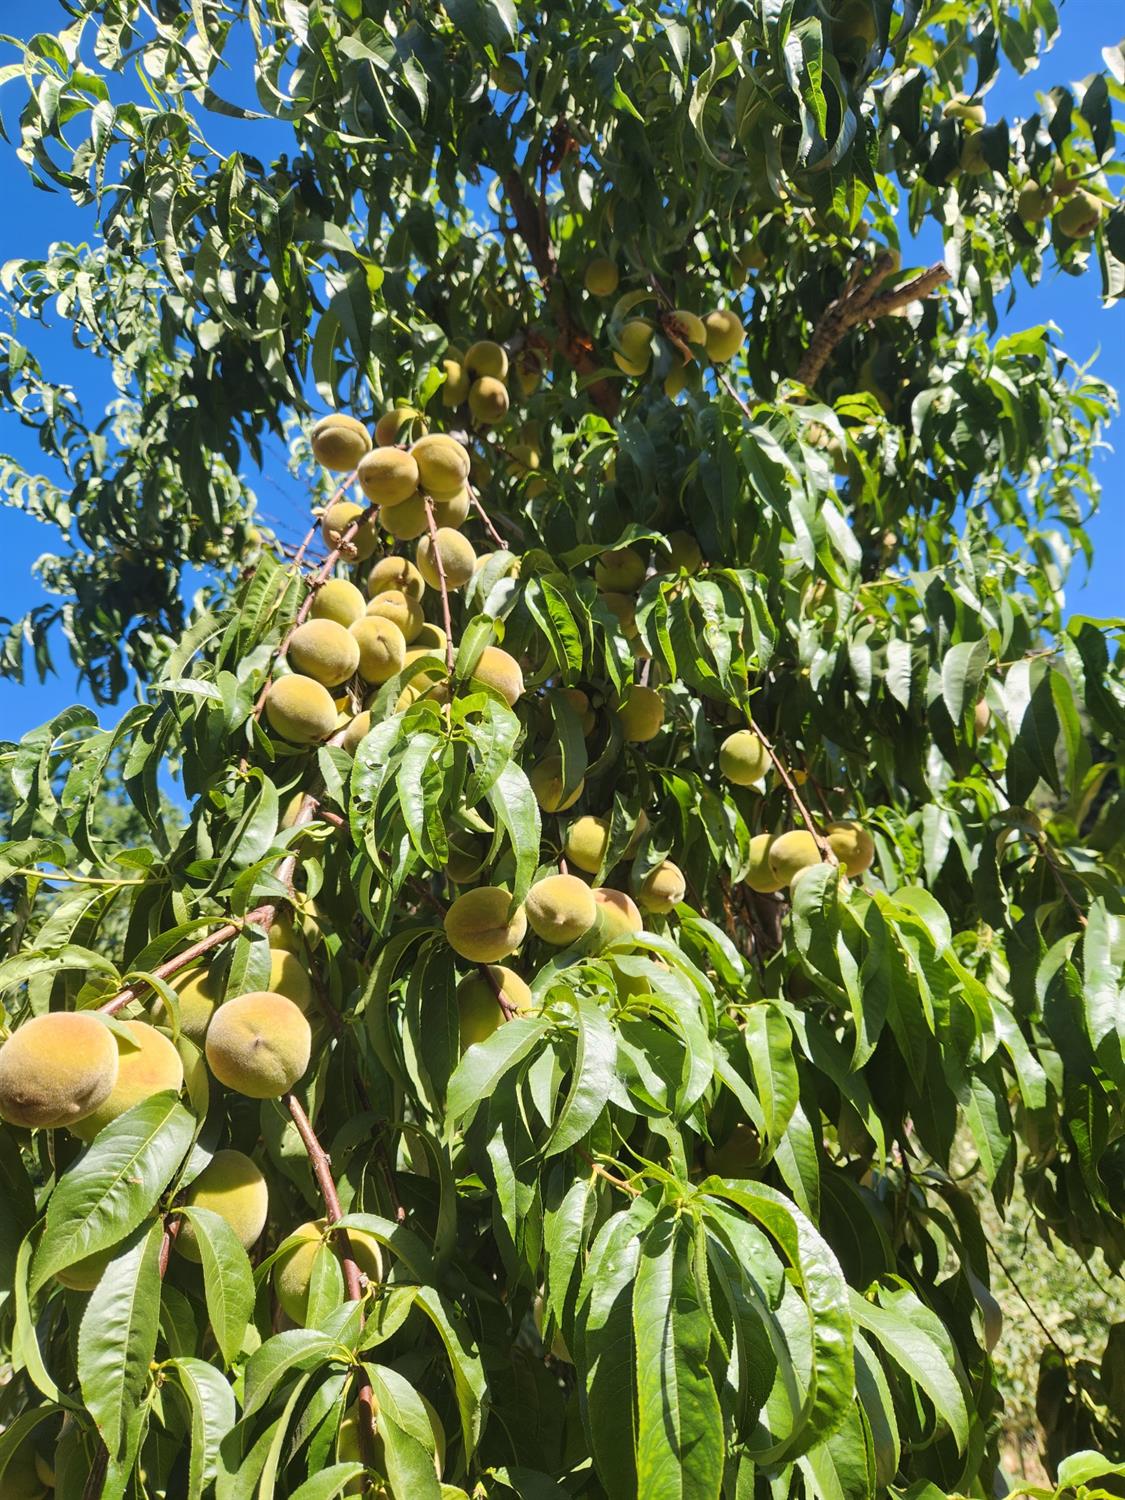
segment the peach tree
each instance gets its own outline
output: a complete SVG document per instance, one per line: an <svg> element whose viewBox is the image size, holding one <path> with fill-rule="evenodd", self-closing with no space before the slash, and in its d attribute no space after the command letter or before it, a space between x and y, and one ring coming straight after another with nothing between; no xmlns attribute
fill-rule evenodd
<svg viewBox="0 0 1125 1500"><path fill-rule="evenodd" d="M1057 329L1017 321L1025 284L1098 270L1107 303L1125 291L1125 213L1114 190L1125 55L1013 121L989 106L998 76L1028 71L1058 29L1051 0L716 0L712 3L349 0L65 0L57 29L8 46L0 72L9 170L73 199L91 236L3 267L0 403L39 442L43 469L0 458L4 497L58 534L37 567L50 601L6 625L2 669L49 671L61 640L94 701L4 744L0 1089L0 1491L8 1500L545 1497L929 1497L993 1494L1003 1396L991 1358L1000 1330L980 1198L1005 1208L1021 1173L1041 1233L1063 1252L1125 1259L1122 622L1068 614L1063 590L1099 494L1092 467L1114 393L1068 359ZM1119 1337L1102 1362L1048 1368L1052 1476L1061 1494L1104 1493L1121 1458ZM273 485L307 514L291 541L254 498ZM57 369L39 323L73 331L73 368ZM92 368L113 377L111 404L81 398Z"/></svg>

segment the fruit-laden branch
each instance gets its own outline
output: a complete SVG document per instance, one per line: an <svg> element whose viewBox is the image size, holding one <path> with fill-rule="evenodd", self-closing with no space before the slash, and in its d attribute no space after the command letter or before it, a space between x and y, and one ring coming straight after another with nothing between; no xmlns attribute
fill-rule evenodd
<svg viewBox="0 0 1125 1500"><path fill-rule="evenodd" d="M344 529L337 544L319 568L307 579L308 591L293 621L274 654L273 661L255 703L252 717L255 722L260 720L273 679L273 671L276 664L284 658L293 635L308 617L318 590L330 577L346 545L362 525L375 514L377 507L370 506ZM357 471L353 471L337 489L330 504L355 480ZM305 547L311 538L307 537L294 561L294 566L299 567Z"/></svg>
<svg viewBox="0 0 1125 1500"><path fill-rule="evenodd" d="M306 1112L294 1094L287 1093L284 1100L306 1151L325 1206L325 1219L331 1231L334 1247L342 1269L348 1301L359 1302L363 1296L363 1283L346 1228L332 1228L343 1216L328 1156L321 1145ZM361 1456L365 1466L372 1466L374 1459L375 1416L373 1390L362 1371L357 1397L362 1414L359 1429Z"/></svg>
<svg viewBox="0 0 1125 1500"><path fill-rule="evenodd" d="M511 205L518 229L548 295L558 275L557 258L536 208L518 171L512 170L503 177L505 192ZM556 346L580 375L593 376L600 367L593 355L590 338L573 319L564 297L551 299L559 335ZM614 384L603 379L593 381L588 388L590 396L602 413L611 420L616 416L620 405L619 393Z"/></svg>
<svg viewBox="0 0 1125 1500"><path fill-rule="evenodd" d="M855 267L842 294L827 308L798 367L795 378L808 387L814 386L836 346L849 330L861 323L871 322L900 310L911 302L924 298L949 279L951 273L940 261L904 284L884 293L879 293L878 288L897 267L897 257L886 251L876 258L870 276L860 280L861 265Z"/></svg>
<svg viewBox="0 0 1125 1500"><path fill-rule="evenodd" d="M835 865L839 863L835 852L825 837L818 829L787 767L757 722L751 718L751 728L767 752L791 799L801 816L820 853L822 861Z"/></svg>
<svg viewBox="0 0 1125 1500"><path fill-rule="evenodd" d="M428 494L423 499L426 520L434 564L438 574L445 635L445 654L447 670L452 679L455 660L454 656L453 633L447 580L433 512L433 503Z"/></svg>

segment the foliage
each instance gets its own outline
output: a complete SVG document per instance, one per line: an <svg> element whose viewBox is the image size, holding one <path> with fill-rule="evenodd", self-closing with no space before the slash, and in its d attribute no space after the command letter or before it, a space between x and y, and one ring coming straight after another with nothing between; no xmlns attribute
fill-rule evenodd
<svg viewBox="0 0 1125 1500"><path fill-rule="evenodd" d="M1042 327L996 336L997 304L1046 267L1080 275L1096 253L1107 301L1125 286L1125 213L1111 190L1125 57L1012 126L983 112L999 67L1027 68L1057 26L1050 0L677 5L450 0L445 4L70 0L65 28L33 38L0 78L19 111L17 152L35 179L96 207L102 242L4 268L10 309L24 321L61 308L81 346L110 360L121 398L94 421L15 333L0 335L0 399L36 430L57 481L4 464L5 495L60 530L62 553L41 566L65 602L12 624L3 665L17 674L61 618L78 668L107 702L135 674L140 698L113 729L72 708L3 751L14 804L0 875L16 889L0 986L10 1025L56 1008L150 1017L177 1034L187 1088L153 1092L82 1145L68 1134L0 1128L6 1213L0 1232L12 1377L0 1393L0 1477L32 1447L55 1454L58 1495L331 1498L369 1468L394 1496L846 1496L992 1493L1000 1406L989 1251L954 1151L968 1134L975 1176L1004 1209L1024 1146L1027 1199L1050 1235L1117 1268L1123 1259L1122 621L1065 617L1063 585L1099 496L1090 465L1114 396ZM482 510L465 523L483 561L452 601L451 682L412 696L445 670L440 646L374 688L364 737L302 749L268 731L261 696L325 568L287 560L256 528L240 471L316 406L370 419L397 404L466 442ZM666 859L684 873L683 899L612 941L602 925L567 948L528 938L514 961L532 996L472 1046L459 1035L459 984L477 974L441 915L460 891L497 885L520 904L586 813L607 819L594 881L638 893ZM290 941L310 979L314 1060L294 1095L256 1102L210 1081L169 979L205 935L217 999L271 987L271 942ZM850 879L829 850L782 895L751 889L752 838L814 822L856 818L873 838L874 866ZM342 1233L312 1262L304 1327L280 1316L271 1271L303 1221L336 1216L383 1247L383 1276L363 1284ZM184 1200L216 1150L252 1155L269 1179L269 1226L252 1255L224 1216ZM467 345L487 337L507 347L512 413L490 428L446 398ZM942 230L950 286L894 268L898 210ZM745 789L718 774L720 742L751 723L773 753L765 781ZM1057 1471L1060 1496L1111 1473L1118 1427L1107 1419ZM735 308L748 336L732 360L708 359L681 314ZM650 740L623 738L619 697L638 680L660 691L664 723ZM634 600L597 582L606 555L631 546L644 564ZM483 684L482 652L499 644L523 670L518 699ZM102 809L121 778L144 833L105 838ZM174 759L191 805L183 829L168 817L157 775ZM596 255L615 261L622 285L604 301L581 290ZM553 758L572 807L551 812L532 774ZM180 595L184 565L224 566L190 609ZM87 1293L55 1280L91 1255L107 1259ZM287 143L269 163L253 153L266 126ZM49 869L70 875L75 896L53 902ZM171 1250L188 1217L199 1262ZM444 589L429 588L424 610L440 626ZM1096 221L1073 234L1071 202Z"/></svg>

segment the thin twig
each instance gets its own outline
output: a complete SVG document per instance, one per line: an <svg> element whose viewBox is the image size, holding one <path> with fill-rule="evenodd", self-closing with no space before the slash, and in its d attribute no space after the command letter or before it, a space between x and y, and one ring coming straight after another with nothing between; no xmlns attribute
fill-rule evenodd
<svg viewBox="0 0 1125 1500"><path fill-rule="evenodd" d="M750 727L761 742L785 786L791 799L799 812L820 853L822 860L836 866L839 862L827 839L820 833L787 768L770 741L756 721L751 717Z"/></svg>
<svg viewBox="0 0 1125 1500"><path fill-rule="evenodd" d="M291 640L295 632L307 619L318 591L329 578L345 547L361 526L375 514L377 506L370 506L340 534L340 540L317 570L307 579L308 591L294 619L278 647L253 709L252 718L255 722L260 720L273 680L273 673L277 666L285 657ZM246 769L244 757L242 768Z"/></svg>
<svg viewBox="0 0 1125 1500"><path fill-rule="evenodd" d="M503 550L509 550L509 544L498 532L487 514L476 490L471 486L467 485L470 501L477 512L488 534L497 547Z"/></svg>
<svg viewBox="0 0 1125 1500"><path fill-rule="evenodd" d="M331 1229L343 1215L328 1156L321 1145L301 1102L291 1093L287 1093L284 1100L305 1149L325 1206L325 1220ZM360 1302L364 1296L363 1278L355 1259L347 1229L332 1229L333 1245L342 1269L348 1301ZM369 1467L373 1465L375 1423L373 1391L361 1367L357 1367L360 1379L357 1399L364 1417L358 1426L362 1461Z"/></svg>
<svg viewBox="0 0 1125 1500"><path fill-rule="evenodd" d="M619 1189L628 1193L633 1196L639 1196L643 1190L633 1184L611 1173L582 1148L578 1147L577 1152L587 1163L593 1173L601 1177Z"/></svg>
<svg viewBox="0 0 1125 1500"><path fill-rule="evenodd" d="M439 580L444 626L446 638L445 647L445 654L448 673L452 679L454 669L454 651L451 615L447 582L437 534L437 529L433 513L433 502L427 494L423 499L434 564Z"/></svg>
<svg viewBox="0 0 1125 1500"><path fill-rule="evenodd" d="M1024 1293L997 1250L990 1237L982 1230L983 1237L995 1261L1044 1335L1068 1364L1068 1355L1051 1332Z"/></svg>
<svg viewBox="0 0 1125 1500"><path fill-rule="evenodd" d="M888 251L876 257L870 277L860 281L855 266L842 294L827 308L797 369L796 379L810 389L815 384L836 347L850 329L864 322L873 322L931 294L937 287L949 280L951 273L940 261L906 283L880 295L877 289L895 269L896 259Z"/></svg>

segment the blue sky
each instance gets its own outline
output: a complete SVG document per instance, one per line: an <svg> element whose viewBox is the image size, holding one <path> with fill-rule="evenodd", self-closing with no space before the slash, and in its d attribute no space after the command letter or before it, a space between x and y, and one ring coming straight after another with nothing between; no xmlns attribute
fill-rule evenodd
<svg viewBox="0 0 1125 1500"><path fill-rule="evenodd" d="M1062 344L1079 364L1094 359L1096 372L1113 386L1125 391L1125 302L1108 311L1100 303L1097 267L1079 279L1048 270L1038 288L1018 284L1018 305L1004 325L1006 329L1053 321L1062 330ZM989 117L1025 115L1035 109L1035 94L1060 82L1073 82L1102 67L1101 48L1120 39L1105 0L1065 0L1061 7L1062 33L1054 49L1043 57L1040 68L1020 80L1008 70L988 98ZM9 147L0 142L5 209L0 221L0 260L43 257L54 240L91 241L96 233L92 212L75 207L64 193L45 193L32 185ZM1125 521L1122 517L1115 455L1107 453L1100 458L1100 476L1105 487L1102 512L1090 525L1096 556L1088 577L1079 566L1067 591L1070 612L1105 616L1125 613L1118 572L1125 555ZM12 509L0 507L0 552L4 556L2 614L14 619L48 598L31 573L38 554L54 547L55 533ZM22 686L0 678L0 738L16 738L69 703L85 701L61 636L54 644L57 675L40 684L33 676ZM72 383L92 414L114 394L101 360L73 349L66 326L45 331L37 325L22 334L35 349L51 376ZM282 537L302 531L302 512L285 477L283 456L278 454L277 478L250 476L262 509ZM65 17L42 0L4 0L3 31L22 38L59 25ZM0 449L36 471L41 467L34 436L9 413L0 413ZM0 110L11 133L19 109L20 84L0 90ZM286 131L263 124L254 148L264 156L285 143ZM252 79L225 81L227 97L250 98ZM1120 420L1109 432L1110 442L1120 439ZM116 710L103 710L105 723L117 717ZM9 61L11 53L3 48L0 61ZM223 143L219 128L208 133Z"/></svg>

